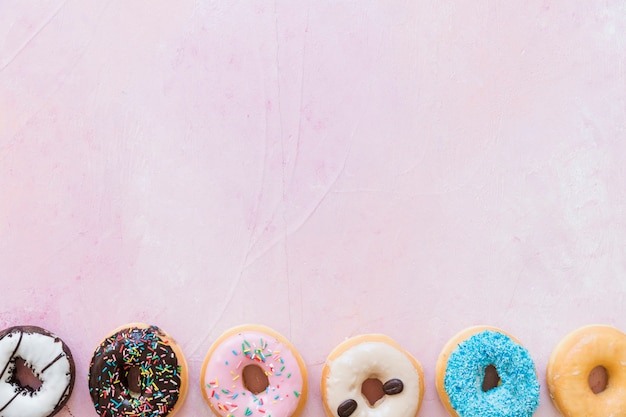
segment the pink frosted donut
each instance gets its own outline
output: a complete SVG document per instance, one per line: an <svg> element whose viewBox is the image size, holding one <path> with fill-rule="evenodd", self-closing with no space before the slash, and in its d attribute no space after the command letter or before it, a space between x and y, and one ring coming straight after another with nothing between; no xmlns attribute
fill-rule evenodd
<svg viewBox="0 0 626 417"><path fill-rule="evenodd" d="M307 371L304 361L291 343L281 335L268 327L257 325L244 325L230 329L218 338L208 351L201 370L201 387L204 399L217 417L296 417L302 410L307 398Z"/></svg>

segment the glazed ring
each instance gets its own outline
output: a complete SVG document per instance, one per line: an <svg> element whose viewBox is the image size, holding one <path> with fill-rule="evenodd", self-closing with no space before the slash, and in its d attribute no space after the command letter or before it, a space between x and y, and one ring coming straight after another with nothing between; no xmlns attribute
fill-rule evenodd
<svg viewBox="0 0 626 417"><path fill-rule="evenodd" d="M178 411L186 396L188 385L188 370L184 355L175 341L160 328L141 323L131 323L116 329L99 344L94 353L89 368L89 391L96 410L100 416L115 417L129 415L151 417L172 416Z"/></svg>
<svg viewBox="0 0 626 417"><path fill-rule="evenodd" d="M549 392L554 404L562 415L570 417L583 416L587 417L626 416L626 335L614 327L603 325L592 325L583 327L565 336L554 349L550 357L546 375Z"/></svg>
<svg viewBox="0 0 626 417"><path fill-rule="evenodd" d="M438 359L436 367L436 385L439 396L444 406L450 415L456 417L530 417L538 407L540 390L534 362L528 352L517 339L497 328L485 326L478 326L466 329L451 339L444 347Z"/></svg>
<svg viewBox="0 0 626 417"><path fill-rule="evenodd" d="M267 327L258 325L243 325L228 330L215 341L208 351L201 370L201 389L204 398L215 415L225 417L271 417L280 417L297 416L303 409L307 396L307 372L305 364L301 356L287 339L275 331Z"/></svg>
<svg viewBox="0 0 626 417"><path fill-rule="evenodd" d="M53 416L60 410L70 397L73 387L75 376L75 366L70 350L61 339L44 329L34 326L16 326L3 330L0 334L0 413L1 417L38 417ZM20 366L31 370L30 379L25 385L20 374ZM28 384L39 385L35 387Z"/></svg>
<svg viewBox="0 0 626 417"><path fill-rule="evenodd" d="M419 412L424 392L424 378L421 364L392 339L387 336L378 334L368 334L354 337L346 340L340 344L330 353L322 370L321 389L323 402L326 413L329 417L413 417Z"/></svg>

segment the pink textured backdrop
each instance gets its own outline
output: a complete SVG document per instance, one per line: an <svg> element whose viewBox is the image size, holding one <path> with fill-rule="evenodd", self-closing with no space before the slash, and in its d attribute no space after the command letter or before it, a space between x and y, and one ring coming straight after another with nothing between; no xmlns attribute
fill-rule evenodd
<svg viewBox="0 0 626 417"><path fill-rule="evenodd" d="M244 322L261 322L283 333L299 348L309 367L311 390L304 417L322 416L319 379L325 356L345 337L367 332L388 333L423 363L427 387L420 416L445 417L434 387L434 366L441 347L454 333L470 325L485 323L502 327L523 341L536 361L543 393L537 416L558 416L546 392L544 371L550 351L562 336L583 324L600 322L626 329L626 2L550 1L503 2L396 1L246 1L110 2L7 0L0 3L0 327L34 323L57 333L72 347L78 368L74 394L60 416L95 416L86 385L87 367L94 347L109 330L130 321L146 321L163 327L180 342L190 364L191 390L180 417L211 416L198 388L200 363L212 341L225 329Z"/></svg>

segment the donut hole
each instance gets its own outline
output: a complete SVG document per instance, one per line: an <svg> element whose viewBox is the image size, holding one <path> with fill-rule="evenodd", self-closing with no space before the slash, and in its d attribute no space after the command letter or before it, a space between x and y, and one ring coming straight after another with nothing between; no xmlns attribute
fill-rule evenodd
<svg viewBox="0 0 626 417"><path fill-rule="evenodd" d="M29 391L36 391L42 386L43 382L36 376L31 368L27 364L25 360L19 357L15 359L14 376L14 380L20 387Z"/></svg>
<svg viewBox="0 0 626 417"><path fill-rule="evenodd" d="M374 406L376 402L380 400L385 394L383 388L383 383L379 379L375 378L367 378L362 384L361 388L361 392L363 396L368 402L370 406Z"/></svg>
<svg viewBox="0 0 626 417"><path fill-rule="evenodd" d="M588 383L590 388L594 394L598 394L606 390L608 383L609 377L608 372L605 367L599 365L592 369L589 374L588 379Z"/></svg>
<svg viewBox="0 0 626 417"><path fill-rule="evenodd" d="M120 374L120 383L126 388L127 388L130 394L134 398L138 398L142 394L141 383L141 368L136 365L131 365L123 368L123 370Z"/></svg>
<svg viewBox="0 0 626 417"><path fill-rule="evenodd" d="M244 387L255 395L260 393L266 390L269 385L269 380L264 370L260 366L253 364L244 366L242 373L242 378Z"/></svg>
<svg viewBox="0 0 626 417"><path fill-rule="evenodd" d="M501 380L496 368L493 364L489 364L491 365L486 366L484 371L484 375L482 385L482 391L487 392L495 388L500 385Z"/></svg>

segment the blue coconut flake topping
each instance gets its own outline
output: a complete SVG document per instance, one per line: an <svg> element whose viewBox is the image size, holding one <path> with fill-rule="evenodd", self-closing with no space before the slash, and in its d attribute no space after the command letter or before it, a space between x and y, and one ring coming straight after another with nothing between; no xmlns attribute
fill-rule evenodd
<svg viewBox="0 0 626 417"><path fill-rule="evenodd" d="M449 358L446 369L444 387L452 406L461 417L530 417L538 407L540 390L534 363L527 350L506 335L492 330L487 330L472 336L458 345ZM500 385L485 392L481 389L485 373L485 368L492 364L496 369L501 381Z"/></svg>

